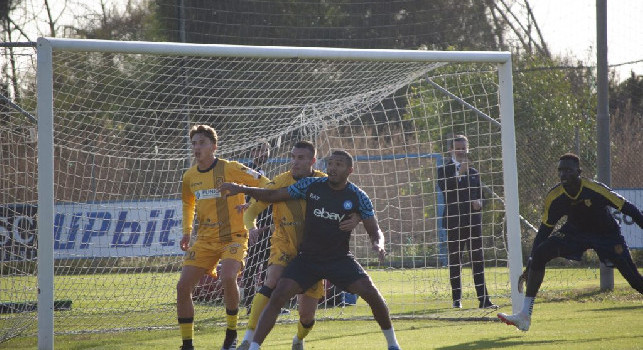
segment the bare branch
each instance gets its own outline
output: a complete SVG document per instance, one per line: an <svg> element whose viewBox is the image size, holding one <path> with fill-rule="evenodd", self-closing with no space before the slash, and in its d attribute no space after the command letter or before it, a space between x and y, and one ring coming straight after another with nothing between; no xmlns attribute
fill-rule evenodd
<svg viewBox="0 0 643 350"><path fill-rule="evenodd" d="M532 9L531 11L531 6L529 5L528 0L525 0L525 4L528 14L528 15L532 20L536 29L536 31L540 40L541 47L543 52L547 57L551 57L551 55L546 43L543 37L540 29L535 18Z"/></svg>

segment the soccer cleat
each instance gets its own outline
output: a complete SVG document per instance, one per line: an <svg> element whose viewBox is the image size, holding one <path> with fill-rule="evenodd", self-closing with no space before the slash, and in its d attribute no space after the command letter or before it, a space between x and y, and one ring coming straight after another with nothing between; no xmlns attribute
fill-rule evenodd
<svg viewBox="0 0 643 350"><path fill-rule="evenodd" d="M194 347L192 346L182 346L178 349L181 350L194 350Z"/></svg>
<svg viewBox="0 0 643 350"><path fill-rule="evenodd" d="M222 350L232 350L236 349L237 336L237 332L236 330L226 329L226 334L223 345L221 349Z"/></svg>
<svg viewBox="0 0 643 350"><path fill-rule="evenodd" d="M292 350L304 350L304 340L299 340L299 338L295 335L292 342Z"/></svg>
<svg viewBox="0 0 643 350"><path fill-rule="evenodd" d="M460 300L455 300L454 302L453 300L453 305L452 307L457 309L461 309L462 308L462 304Z"/></svg>
<svg viewBox="0 0 643 350"><path fill-rule="evenodd" d="M522 331L528 331L530 324L530 317L519 314L508 315L503 313L498 313L497 316L499 319L508 325L513 325L518 329Z"/></svg>
<svg viewBox="0 0 643 350"><path fill-rule="evenodd" d="M489 299L486 298L481 301L480 300L479 307L481 309L497 309L500 307L497 305L492 303Z"/></svg>
<svg viewBox="0 0 643 350"><path fill-rule="evenodd" d="M393 346L388 347L388 350L400 350L402 349L398 346L393 345Z"/></svg>
<svg viewBox="0 0 643 350"><path fill-rule="evenodd" d="M248 350L250 346L250 342L247 340L243 340L239 346L238 345L237 350Z"/></svg>

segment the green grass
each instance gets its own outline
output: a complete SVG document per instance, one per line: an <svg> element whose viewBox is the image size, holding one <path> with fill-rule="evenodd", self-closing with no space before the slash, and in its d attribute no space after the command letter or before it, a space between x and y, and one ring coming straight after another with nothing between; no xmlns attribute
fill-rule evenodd
<svg viewBox="0 0 643 350"><path fill-rule="evenodd" d="M406 318L393 320L402 349L490 349L494 348L573 349L642 349L643 309L643 296L631 289L618 273L615 274L615 292L599 293L593 269L550 269L548 273L541 293L537 299L530 332L520 332L495 320L494 313L483 313L475 309L473 302L465 303L465 309L460 311L450 310L446 301L427 300L426 305L433 317L436 313L438 317L477 316L481 321L455 321ZM178 329L111 333L68 335L56 335L55 340L56 349L177 349L180 342ZM307 349L385 349L385 341L375 322L370 320L334 321L324 320L318 322L307 339ZM197 323L195 341L196 349L210 349L219 347L223 339L223 328L214 321ZM263 349L288 349L297 326L292 323L277 325L264 344ZM36 349L37 337L31 336L15 338L0 344L0 349ZM385 295L403 294L409 291L396 284L380 283L380 274L374 271L373 276ZM368 310L360 299L357 307L346 311L357 317L368 314ZM508 300L499 299L495 301L505 306L500 311L511 312ZM85 315L79 322L94 323L90 315ZM118 315L94 316L106 320L117 319ZM402 316L407 307L403 307L395 313ZM570 281L565 284L552 282L559 279ZM414 312L418 305L412 305L409 312ZM412 297L403 295L399 300L404 300ZM173 314L159 316L175 318ZM340 308L329 312L343 312ZM240 334L245 329L240 326ZM245 323L246 319L242 317L241 322Z"/></svg>

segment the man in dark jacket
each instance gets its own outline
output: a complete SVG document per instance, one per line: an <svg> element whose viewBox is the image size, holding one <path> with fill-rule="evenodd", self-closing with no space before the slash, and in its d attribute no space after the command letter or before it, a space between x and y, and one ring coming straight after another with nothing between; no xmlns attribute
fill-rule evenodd
<svg viewBox="0 0 643 350"><path fill-rule="evenodd" d="M468 251L472 266L474 283L479 303L479 308L498 308L490 300L485 284L483 244L481 223L482 219L481 209L483 204L482 197L480 176L477 170L473 168L468 156L468 139L463 135L456 135L449 144L450 159L446 160L444 165L438 168L438 185L444 195L446 205L443 216L443 225L447 231L448 243L447 241L449 267L453 304L453 308L462 308L461 298L462 294L461 277L461 254Z"/></svg>

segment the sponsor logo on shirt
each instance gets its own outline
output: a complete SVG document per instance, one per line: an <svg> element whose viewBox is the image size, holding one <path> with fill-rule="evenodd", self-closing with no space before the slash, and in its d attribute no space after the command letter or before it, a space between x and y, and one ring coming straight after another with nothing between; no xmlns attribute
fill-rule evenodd
<svg viewBox="0 0 643 350"><path fill-rule="evenodd" d="M304 224L302 223L304 222L298 221L294 221L290 222L286 220L286 217L282 217L282 218L279 222L280 225L283 226L296 226Z"/></svg>
<svg viewBox="0 0 643 350"><path fill-rule="evenodd" d="M219 190L217 189L202 189L204 190L199 190L195 192L195 196L197 200L207 199L220 198L221 194Z"/></svg>
<svg viewBox="0 0 643 350"><path fill-rule="evenodd" d="M260 173L250 168L246 168L245 170L247 174L248 174L258 179L262 176Z"/></svg>
<svg viewBox="0 0 643 350"><path fill-rule="evenodd" d="M315 209L313 212L314 215L321 218L336 221L340 221L344 219L345 215L345 214L340 215L340 214L328 212L323 207L320 209Z"/></svg>

